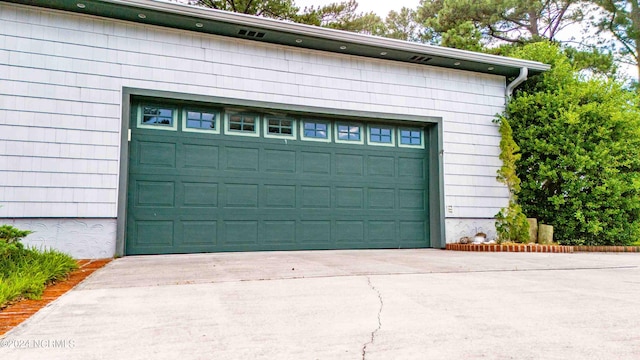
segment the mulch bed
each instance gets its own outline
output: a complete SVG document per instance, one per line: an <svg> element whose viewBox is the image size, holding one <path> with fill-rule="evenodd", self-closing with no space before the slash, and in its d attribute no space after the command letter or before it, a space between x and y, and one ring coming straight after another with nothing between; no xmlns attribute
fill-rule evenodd
<svg viewBox="0 0 640 360"><path fill-rule="evenodd" d="M515 245L479 244L460 244L455 243L451 244L446 244L446 250L463 251L488 252L525 252L548 253L563 253L586 252L629 252L640 253L640 246L572 246L552 245L530 244Z"/></svg>
<svg viewBox="0 0 640 360"><path fill-rule="evenodd" d="M96 260L78 260L79 268L71 273L67 279L53 284L47 287L44 291L41 299L37 300L22 299L1 310L0 311L0 336L4 334L27 319L39 310L74 287L94 272L109 263L112 259L98 259Z"/></svg>

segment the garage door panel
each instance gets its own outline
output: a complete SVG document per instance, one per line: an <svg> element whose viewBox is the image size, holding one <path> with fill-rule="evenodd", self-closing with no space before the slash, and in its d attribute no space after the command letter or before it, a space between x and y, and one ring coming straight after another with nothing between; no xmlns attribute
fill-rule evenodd
<svg viewBox="0 0 640 360"><path fill-rule="evenodd" d="M183 145L184 165L185 168L207 169L216 170L219 166L219 146L205 145L185 144Z"/></svg>
<svg viewBox="0 0 640 360"><path fill-rule="evenodd" d="M296 152L291 150L264 150L264 164L266 172L292 174L296 172Z"/></svg>
<svg viewBox="0 0 640 360"><path fill-rule="evenodd" d="M426 223L423 221L399 221L400 233L400 240L404 242L422 242L426 235Z"/></svg>
<svg viewBox="0 0 640 360"><path fill-rule="evenodd" d="M136 193L137 195L135 201L136 206L141 207L175 207L175 182L145 181L143 180L135 182Z"/></svg>
<svg viewBox="0 0 640 360"><path fill-rule="evenodd" d="M224 185L226 200L225 207L236 208L258 208L258 185L254 184L234 184L228 183Z"/></svg>
<svg viewBox="0 0 640 360"><path fill-rule="evenodd" d="M405 210L425 210L425 190L401 189L398 192L399 208Z"/></svg>
<svg viewBox="0 0 640 360"><path fill-rule="evenodd" d="M263 243L267 245L290 245L295 244L296 234L296 220L264 220L260 233L260 237Z"/></svg>
<svg viewBox="0 0 640 360"><path fill-rule="evenodd" d="M354 176L361 177L364 173L364 156L360 155L341 154L339 153L335 155L336 172L335 170L336 175L349 176Z"/></svg>
<svg viewBox="0 0 640 360"><path fill-rule="evenodd" d="M364 209L364 189L359 187L335 187L335 199L337 208L346 209Z"/></svg>
<svg viewBox="0 0 640 360"><path fill-rule="evenodd" d="M218 221L214 220L195 221L191 220L189 221L181 221L182 229L181 244L186 245L204 245L212 247L216 247L218 240Z"/></svg>
<svg viewBox="0 0 640 360"><path fill-rule="evenodd" d="M327 220L324 221L320 220L303 220L299 222L297 234L298 242L303 243L325 244L328 245L331 241L331 221Z"/></svg>
<svg viewBox="0 0 640 360"><path fill-rule="evenodd" d="M365 234L365 220L360 220L350 221L338 220L335 227L336 235L336 241L344 243L362 243L366 241Z"/></svg>
<svg viewBox="0 0 640 360"><path fill-rule="evenodd" d="M376 243L398 243L398 237L397 230L398 226L396 221L382 220L372 220L368 221L367 226L367 232L368 238L371 242Z"/></svg>
<svg viewBox="0 0 640 360"><path fill-rule="evenodd" d="M231 170L251 171L255 172L259 170L259 150L257 149L237 147L231 147L227 146L225 149L226 163L226 169Z"/></svg>
<svg viewBox="0 0 640 360"><path fill-rule="evenodd" d="M395 189L381 188L368 188L368 209L385 209L387 210L396 208L396 198Z"/></svg>
<svg viewBox="0 0 640 360"><path fill-rule="evenodd" d="M208 207L213 208L218 207L218 183L184 182L182 183L184 195L183 206L186 207Z"/></svg>
<svg viewBox="0 0 640 360"><path fill-rule="evenodd" d="M423 179L425 174L425 162L424 158L418 158L400 157L398 160L398 172L400 177L409 177L417 179Z"/></svg>
<svg viewBox="0 0 640 360"><path fill-rule="evenodd" d="M323 208L327 209L331 208L331 188L327 186L301 186L301 209L310 209Z"/></svg>
<svg viewBox="0 0 640 360"><path fill-rule="evenodd" d="M225 246L232 245L240 245L244 246L249 245L254 245L258 244L258 221L248 220L225 220L223 226L223 233L222 242Z"/></svg>
<svg viewBox="0 0 640 360"><path fill-rule="evenodd" d="M296 185L277 185L265 184L263 188L262 194L264 194L264 207L272 209L280 209L284 208L288 209L292 208L296 208Z"/></svg>
<svg viewBox="0 0 640 360"><path fill-rule="evenodd" d="M302 164L302 174L321 175L331 175L331 154L315 152L301 152Z"/></svg>
<svg viewBox="0 0 640 360"><path fill-rule="evenodd" d="M139 141L137 144L137 164L149 167L172 168L176 168L176 149L177 145L174 143L151 141Z"/></svg>
<svg viewBox="0 0 640 360"><path fill-rule="evenodd" d="M373 177L395 177L395 158L388 156L369 156L367 163L367 175Z"/></svg>
<svg viewBox="0 0 640 360"><path fill-rule="evenodd" d="M174 221L163 220L155 221L143 220L141 221L136 221L133 225L136 236L135 244L137 247L170 246L173 244L174 234Z"/></svg>

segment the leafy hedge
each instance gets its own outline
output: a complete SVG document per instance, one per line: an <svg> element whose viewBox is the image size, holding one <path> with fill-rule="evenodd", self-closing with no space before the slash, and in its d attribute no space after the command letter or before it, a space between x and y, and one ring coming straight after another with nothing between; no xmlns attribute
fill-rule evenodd
<svg viewBox="0 0 640 360"><path fill-rule="evenodd" d="M540 222L554 226L554 239L562 244L583 245L630 245L640 239L640 100L638 94L627 90L619 83L611 80L591 79L575 71L562 51L549 43L535 43L518 50L512 56L549 63L553 66L550 71L534 77L520 87L508 105L505 114L512 126L514 139L521 149L522 158L517 164L517 174L522 181L518 200L528 217L536 217Z"/></svg>

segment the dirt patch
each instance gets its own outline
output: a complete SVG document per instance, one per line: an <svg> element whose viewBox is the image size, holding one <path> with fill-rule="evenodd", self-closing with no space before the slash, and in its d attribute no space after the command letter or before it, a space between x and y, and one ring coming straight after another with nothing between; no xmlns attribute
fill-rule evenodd
<svg viewBox="0 0 640 360"><path fill-rule="evenodd" d="M94 272L114 259L98 259L96 260L78 260L78 264L79 268L71 273L67 279L48 286L44 291L41 299L37 300L22 299L1 310L0 311L0 335L4 334L27 319L48 304L70 290Z"/></svg>

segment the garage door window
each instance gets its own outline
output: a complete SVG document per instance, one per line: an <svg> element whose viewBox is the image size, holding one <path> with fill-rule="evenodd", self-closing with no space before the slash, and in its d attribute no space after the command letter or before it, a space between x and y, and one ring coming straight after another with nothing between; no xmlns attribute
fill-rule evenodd
<svg viewBox="0 0 640 360"><path fill-rule="evenodd" d="M364 140L362 136L362 126L358 124L336 123L336 143L344 143L363 144Z"/></svg>
<svg viewBox="0 0 640 360"><path fill-rule="evenodd" d="M144 105L139 108L138 127L143 128L148 128L168 130L177 130L175 117L176 111L174 108L165 107L149 105Z"/></svg>
<svg viewBox="0 0 640 360"><path fill-rule="evenodd" d="M399 128L399 147L405 147L424 148L422 130L417 128Z"/></svg>
<svg viewBox="0 0 640 360"><path fill-rule="evenodd" d="M195 132L202 132L213 133L217 134L220 132L219 125L219 113L211 111L201 111L189 109L185 111L183 124L182 131Z"/></svg>
<svg viewBox="0 0 640 360"><path fill-rule="evenodd" d="M385 146L395 146L394 135L393 137L394 132L393 128L389 127L374 126L370 126L369 129L369 141L368 141L370 145Z"/></svg>
<svg viewBox="0 0 640 360"><path fill-rule="evenodd" d="M259 136L259 125L258 116L254 114L238 113L228 113L226 123L225 134L231 135L252 136L256 137Z"/></svg>
<svg viewBox="0 0 640 360"><path fill-rule="evenodd" d="M284 118L268 117L264 119L265 125L265 137L270 138L281 138L296 139L295 120Z"/></svg>
<svg viewBox="0 0 640 360"><path fill-rule="evenodd" d="M302 122L302 131L301 138L304 140L312 141L331 142L330 126L327 122L323 122L311 121L306 120Z"/></svg>

